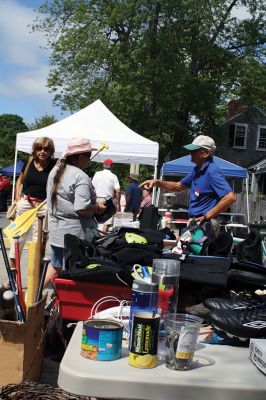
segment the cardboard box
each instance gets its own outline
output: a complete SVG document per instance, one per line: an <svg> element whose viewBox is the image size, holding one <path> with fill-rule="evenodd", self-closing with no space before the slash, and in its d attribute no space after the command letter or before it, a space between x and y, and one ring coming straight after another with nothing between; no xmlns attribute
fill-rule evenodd
<svg viewBox="0 0 266 400"><path fill-rule="evenodd" d="M265 374L266 374L266 339L250 339L249 352L249 357L254 364Z"/></svg>
<svg viewBox="0 0 266 400"><path fill-rule="evenodd" d="M37 381L41 370L42 362L44 341L43 338L44 316L44 310L47 296L44 296L40 302L29 308L28 313L28 318L26 323L14 321L0 320L0 377L0 387L11 383L16 384L20 383L25 380Z"/></svg>

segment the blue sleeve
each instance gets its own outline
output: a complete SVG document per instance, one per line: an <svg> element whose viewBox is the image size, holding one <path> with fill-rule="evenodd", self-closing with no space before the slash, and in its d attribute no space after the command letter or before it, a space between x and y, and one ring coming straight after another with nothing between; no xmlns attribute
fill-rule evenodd
<svg viewBox="0 0 266 400"><path fill-rule="evenodd" d="M192 171L186 176L180 180L181 183L186 186L190 188L191 186L194 174L195 173L194 170Z"/></svg>
<svg viewBox="0 0 266 400"><path fill-rule="evenodd" d="M223 197L227 194L233 191L231 187L226 180L222 172L217 168L218 169L214 169L211 174L211 187L212 189L219 199L220 199Z"/></svg>

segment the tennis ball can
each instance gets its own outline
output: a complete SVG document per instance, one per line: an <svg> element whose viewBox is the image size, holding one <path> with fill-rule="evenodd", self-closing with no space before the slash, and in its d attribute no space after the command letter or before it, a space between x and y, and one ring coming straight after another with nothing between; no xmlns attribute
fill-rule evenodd
<svg viewBox="0 0 266 400"><path fill-rule="evenodd" d="M153 368L157 366L157 355L158 341L160 318L159 314L148 312L143 312L134 314L133 321L131 343L129 358L129 364L135 367L140 368Z"/></svg>

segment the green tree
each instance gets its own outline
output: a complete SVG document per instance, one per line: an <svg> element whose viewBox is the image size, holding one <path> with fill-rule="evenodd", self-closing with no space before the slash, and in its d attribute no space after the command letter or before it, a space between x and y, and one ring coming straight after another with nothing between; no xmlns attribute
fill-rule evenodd
<svg viewBox="0 0 266 400"><path fill-rule="evenodd" d="M2 114L0 117L0 165L4 166L13 162L14 160L16 137L16 133L28 131L28 126L24 123L23 118L15 114Z"/></svg>
<svg viewBox="0 0 266 400"><path fill-rule="evenodd" d="M30 124L29 125L29 130L35 130L43 128L52 124L58 121L57 120L53 115L51 116L50 116L46 114L45 115L39 118L35 118L34 122Z"/></svg>
<svg viewBox="0 0 266 400"><path fill-rule="evenodd" d="M84 107L96 99L100 97L109 108L131 128L143 135L160 143L160 161L170 152L170 158L176 158L182 151L180 146L196 133L208 133L215 137L220 106L232 96L246 94L242 86L251 82L252 64L257 64L253 74L265 72L265 0L259 0L121 0L55 0L46 2L39 10L44 14L44 19L38 21L33 28L45 32L51 49L51 69L47 85L55 95L54 101L65 109L73 111ZM232 11L243 5L250 14L245 20L239 20L232 16ZM254 85L252 91L248 91L249 101L255 102L259 96L255 89L261 87L256 77L252 77ZM249 67L250 74L246 73Z"/></svg>

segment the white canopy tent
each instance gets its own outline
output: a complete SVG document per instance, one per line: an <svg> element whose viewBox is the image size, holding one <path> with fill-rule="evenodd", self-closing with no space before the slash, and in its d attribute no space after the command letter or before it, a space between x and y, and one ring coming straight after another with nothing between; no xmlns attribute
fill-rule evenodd
<svg viewBox="0 0 266 400"><path fill-rule="evenodd" d="M154 166L154 177L157 173L157 169L159 146L157 142L154 142L138 134L130 129L117 118L100 100L96 100L95 102L83 109L49 126L36 130L17 134L16 142L15 165L17 161L17 151L31 153L32 145L33 141L38 137L43 136L47 136L54 140L55 148L55 157L59 157L66 148L68 140L73 137L85 137L89 139L94 147L98 148L103 141L109 145L109 149L101 151L94 159L94 161L102 162L105 158L111 158L115 163L138 164L144 164Z"/></svg>

